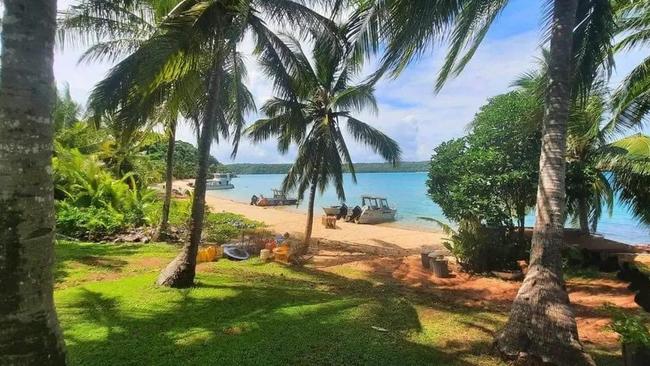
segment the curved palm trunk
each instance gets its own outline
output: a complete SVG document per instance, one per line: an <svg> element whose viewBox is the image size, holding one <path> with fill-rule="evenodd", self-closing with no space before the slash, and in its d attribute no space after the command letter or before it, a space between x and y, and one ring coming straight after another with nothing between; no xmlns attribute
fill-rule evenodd
<svg viewBox="0 0 650 366"><path fill-rule="evenodd" d="M0 94L0 365L62 365L66 363L64 346L53 302L53 281L52 277L54 228L54 205L52 172L53 130L52 109L54 104L53 51L56 9L56 0L4 0L5 11L1 40L2 48Z"/></svg>
<svg viewBox="0 0 650 366"><path fill-rule="evenodd" d="M210 150L213 137L214 120L217 114L218 102L221 85L221 65L217 63L211 74L208 90L209 99L206 108L201 127L198 148L199 159L197 173L195 181L190 223L190 238L179 254L160 274L157 281L158 285L180 288L189 287L194 283L196 264L196 258L202 234L205 209L205 199Z"/></svg>
<svg viewBox="0 0 650 366"><path fill-rule="evenodd" d="M175 146L175 138L177 123L176 118L170 122L169 131L168 144L166 158L166 170L165 189L165 193L162 210L161 220L158 232L158 240L166 240L167 238L169 214L170 210L173 179L173 166L174 160L173 158Z"/></svg>
<svg viewBox="0 0 650 366"><path fill-rule="evenodd" d="M524 355L556 365L595 365L584 351L578 337L577 327L562 275L560 250L563 242L564 213L566 208L565 197L565 155L567 122L571 94L570 85L572 58L572 30L574 25L577 0L555 0L554 7L549 66L550 86L545 112L540 163L540 175L537 199L537 211L532 244L529 271L513 303L508 321L504 329L497 335L496 342L501 352L510 357Z"/></svg>

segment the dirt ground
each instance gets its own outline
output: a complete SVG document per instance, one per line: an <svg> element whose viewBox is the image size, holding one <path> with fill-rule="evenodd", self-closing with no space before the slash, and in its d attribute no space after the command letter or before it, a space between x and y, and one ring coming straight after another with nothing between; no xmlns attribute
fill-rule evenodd
<svg viewBox="0 0 650 366"><path fill-rule="evenodd" d="M451 264L451 273L449 278L437 278L430 272L422 268L419 256L397 257L379 257L358 253L339 252L320 250L310 261L310 267L354 278L364 278L380 282L388 281L437 296L442 297L447 301L461 303L468 306L486 308L507 313L521 283L514 281L506 281L491 277L473 276L460 272L455 264ZM607 303L636 312L639 308L634 301L634 294L627 289L627 284L617 279L611 274L603 274L597 278L568 278L567 287L576 316L580 338L585 345L598 344L602 346L615 348L619 347L618 336L608 328L609 317L601 307Z"/></svg>

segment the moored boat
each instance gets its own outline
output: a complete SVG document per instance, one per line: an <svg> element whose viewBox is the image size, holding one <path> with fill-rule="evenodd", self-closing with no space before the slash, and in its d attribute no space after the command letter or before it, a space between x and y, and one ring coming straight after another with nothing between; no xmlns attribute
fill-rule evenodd
<svg viewBox="0 0 650 366"><path fill-rule="evenodd" d="M331 206L327 207L322 207L326 215L330 216L334 216L338 215L341 209L341 206Z"/></svg>
<svg viewBox="0 0 650 366"><path fill-rule="evenodd" d="M218 190L233 189L234 185L231 182L232 177L230 173L215 173L212 179L208 179L206 182L206 189L211 190Z"/></svg>
<svg viewBox="0 0 650 366"><path fill-rule="evenodd" d="M352 210L352 214L348 218L349 221L353 221L360 224L376 224L386 222L395 221L397 210L389 206L385 197L381 197L365 195L360 198L362 198L361 207L356 207Z"/></svg>
<svg viewBox="0 0 650 366"><path fill-rule="evenodd" d="M258 206L275 206L294 205L298 205L298 200L294 198L287 197L287 195L281 190L273 189L273 197L269 198L262 196L254 203Z"/></svg>

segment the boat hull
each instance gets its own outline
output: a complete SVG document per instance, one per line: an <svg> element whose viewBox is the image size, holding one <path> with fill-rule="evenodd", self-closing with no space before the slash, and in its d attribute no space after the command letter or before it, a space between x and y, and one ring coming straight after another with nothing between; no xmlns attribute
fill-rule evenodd
<svg viewBox="0 0 650 366"><path fill-rule="evenodd" d="M396 210L388 209L378 209L374 210L370 209L365 209L357 220L355 221L360 224L376 224L395 221L396 217Z"/></svg>
<svg viewBox="0 0 650 366"><path fill-rule="evenodd" d="M332 206L328 207L323 207L323 211L324 211L326 215L331 216L335 216L339 214L340 212L341 206Z"/></svg>
<svg viewBox="0 0 650 366"><path fill-rule="evenodd" d="M265 207L270 206L284 206L297 205L297 199L286 199L282 200L270 199L261 199L257 204L257 206Z"/></svg>
<svg viewBox="0 0 650 366"><path fill-rule="evenodd" d="M234 185L230 184L221 184L221 185L208 182L206 185L206 189L209 190L222 190L233 189L235 188Z"/></svg>

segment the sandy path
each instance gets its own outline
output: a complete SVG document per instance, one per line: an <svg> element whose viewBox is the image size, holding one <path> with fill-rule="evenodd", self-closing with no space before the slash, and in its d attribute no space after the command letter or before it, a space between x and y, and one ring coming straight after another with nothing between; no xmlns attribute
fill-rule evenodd
<svg viewBox="0 0 650 366"><path fill-rule="evenodd" d="M326 229L321 225L320 218L322 213L319 207L315 214L314 225L312 237L316 239L323 239L331 241L398 249L418 249L423 245L440 247L444 234L439 232L431 232L381 225L362 225L337 221L337 229ZM301 237L306 225L306 214L293 211L289 208L283 207L258 207L226 199L218 198L208 194L205 201L214 212L224 211L241 214L251 219L264 222L270 230L280 233L288 232L295 237ZM189 188L188 181L175 181L172 187L182 192Z"/></svg>

